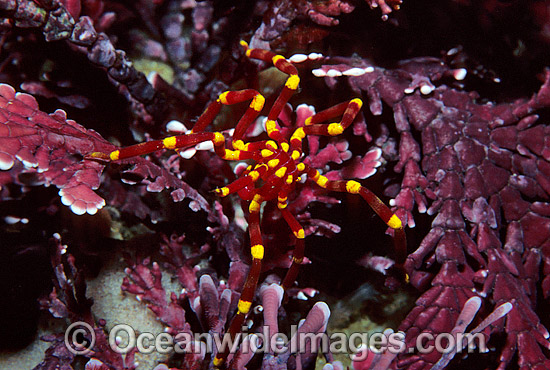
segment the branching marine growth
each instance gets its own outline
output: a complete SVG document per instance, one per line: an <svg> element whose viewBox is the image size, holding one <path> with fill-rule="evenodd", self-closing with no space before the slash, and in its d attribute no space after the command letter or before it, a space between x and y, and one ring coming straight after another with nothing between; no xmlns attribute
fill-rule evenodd
<svg viewBox="0 0 550 370"><path fill-rule="evenodd" d="M321 187L333 191L359 194L394 232L395 247L400 257L398 262L402 263L406 254L406 238L401 221L376 195L356 181L332 181L302 161L302 141L307 135L334 136L341 134L354 120L362 106L362 100L356 99L339 104L313 115L305 121L305 127L297 127L288 139L281 132L277 119L288 100L298 88L300 79L294 65L283 57L270 51L250 48L243 40L240 44L245 48L247 57L270 63L288 76L284 87L268 114L265 128L270 139L246 143L242 140L246 130L258 117L264 105L265 99L260 93L252 89L224 92L208 106L189 133L165 138L116 149L108 153L94 151L89 158L115 161L149 153L162 149L181 150L208 141L212 141L216 155L226 160L251 160L256 163L248 167L241 177L226 186L214 191L222 197L236 192L241 199L248 202L252 263L239 300L237 313L230 325L228 333L233 337L239 332L251 307L261 270L264 251L260 227L260 210L263 203L277 199L278 208L297 240L292 263L281 286L286 289L293 284L304 257L304 230L295 217L287 208L289 194L304 176ZM225 136L220 132L209 132L205 130L219 112L223 105L232 105L251 100L249 107L237 124L231 139L231 147L227 147ZM214 366L222 366L228 352L219 352L214 360ZM341 122L326 124L321 123L340 116Z"/></svg>

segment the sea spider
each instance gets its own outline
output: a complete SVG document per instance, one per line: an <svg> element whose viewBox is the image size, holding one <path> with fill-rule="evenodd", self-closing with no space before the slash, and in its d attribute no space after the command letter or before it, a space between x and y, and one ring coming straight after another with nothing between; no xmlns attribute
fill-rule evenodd
<svg viewBox="0 0 550 370"><path fill-rule="evenodd" d="M341 134L354 120L363 105L359 98L333 106L306 119L305 126L296 128L289 139L284 137L277 122L279 114L299 85L300 79L294 65L282 56L266 50L248 48L247 42L241 41L247 57L271 63L279 70L288 75L285 85L267 116L266 129L269 140L244 143L243 137L247 129L258 117L264 105L265 98L254 89L224 92L208 106L189 133L120 148L109 153L94 152L91 157L114 161L149 153L162 149L181 150L210 140L213 144L215 153L225 160L251 160L256 163L248 168L238 179L224 187L214 190L220 196L237 193L241 199L249 202L248 226L251 244L252 264L244 284L238 305L238 311L231 323L228 332L233 339L239 332L250 309L261 270L264 249L260 227L260 212L262 203L277 199L278 208L297 239L291 265L281 285L286 289L294 282L304 257L304 230L295 217L287 208L288 197L303 175L321 187L333 191L359 194L394 232L395 247L400 256L404 256L406 251L406 239L401 220L373 193L356 181L331 181L317 170L302 162L302 141L307 135L334 136ZM223 105L236 104L251 100L249 107L237 124L231 139L231 148L227 147L225 138L221 132L205 132L206 127L214 120ZM214 359L214 366L220 367L229 353L219 352ZM327 124L321 123L340 115L340 122Z"/></svg>

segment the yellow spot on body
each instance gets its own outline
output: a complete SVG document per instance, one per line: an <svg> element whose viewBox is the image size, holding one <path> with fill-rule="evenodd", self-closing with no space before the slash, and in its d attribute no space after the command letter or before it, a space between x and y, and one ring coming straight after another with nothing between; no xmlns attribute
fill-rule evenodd
<svg viewBox="0 0 550 370"><path fill-rule="evenodd" d="M307 117L304 122L305 126L308 126L312 124L312 116L308 117Z"/></svg>
<svg viewBox="0 0 550 370"><path fill-rule="evenodd" d="M250 107L256 111L257 112L261 111L263 107L265 102L265 98L260 94L259 94L255 96L254 97L250 105Z"/></svg>
<svg viewBox="0 0 550 370"><path fill-rule="evenodd" d="M344 130L342 125L339 123L330 123L327 128L329 135L333 136L341 134L343 131Z"/></svg>
<svg viewBox="0 0 550 370"><path fill-rule="evenodd" d="M253 49L247 49L245 53L247 57L248 57L250 58L252 50Z"/></svg>
<svg viewBox="0 0 550 370"><path fill-rule="evenodd" d="M291 184L292 184L294 179L292 175L289 175L286 180L286 183L290 185Z"/></svg>
<svg viewBox="0 0 550 370"><path fill-rule="evenodd" d="M353 194L358 194L361 187L361 185L359 182L355 181L349 181L347 182L346 183L346 191Z"/></svg>
<svg viewBox="0 0 550 370"><path fill-rule="evenodd" d="M358 98L354 98L356 99L352 99L350 103L354 103L358 105L359 108L361 108L363 104L362 100Z"/></svg>
<svg viewBox="0 0 550 370"><path fill-rule="evenodd" d="M268 140L266 143L266 146L273 148L271 149L276 149L278 148L276 142L272 140Z"/></svg>
<svg viewBox="0 0 550 370"><path fill-rule="evenodd" d="M269 156L273 155L273 152L267 149L263 149L262 151L261 149L261 154L263 158L269 157Z"/></svg>
<svg viewBox="0 0 550 370"><path fill-rule="evenodd" d="M292 152L291 157L294 160L296 160L300 158L301 154L299 151L296 150Z"/></svg>
<svg viewBox="0 0 550 370"><path fill-rule="evenodd" d="M176 137L172 136L173 137L168 137L163 140L163 146L168 149L175 149L176 147Z"/></svg>
<svg viewBox="0 0 550 370"><path fill-rule="evenodd" d="M243 314L247 314L249 311L252 303L249 301L239 300L238 303L238 309L239 313Z"/></svg>
<svg viewBox="0 0 550 370"><path fill-rule="evenodd" d="M301 141L305 136L305 133L303 127L300 127L296 129L291 138L291 140L296 139Z"/></svg>
<svg viewBox="0 0 550 370"><path fill-rule="evenodd" d="M223 104L228 104L227 97L227 95L232 91L226 91L219 95L219 96L218 100Z"/></svg>
<svg viewBox="0 0 550 370"><path fill-rule="evenodd" d="M229 193L229 189L227 187L223 187L221 188L215 189L215 192L220 196L224 197L228 195Z"/></svg>
<svg viewBox="0 0 550 370"><path fill-rule="evenodd" d="M221 358L215 357L213 361L213 365L216 367L220 367L224 361L223 358Z"/></svg>
<svg viewBox="0 0 550 370"><path fill-rule="evenodd" d="M285 142L282 142L281 145L281 149L282 147L283 151L288 152L289 148L289 144Z"/></svg>
<svg viewBox="0 0 550 370"><path fill-rule="evenodd" d="M280 60L286 60L284 59L286 58L281 55L276 55L272 58L272 62L274 65Z"/></svg>
<svg viewBox="0 0 550 370"><path fill-rule="evenodd" d="M324 177L326 176L319 175L319 177L318 178L314 180L318 185L324 188L326 187L326 183L328 182L328 178Z"/></svg>
<svg viewBox="0 0 550 370"><path fill-rule="evenodd" d="M254 213L255 213L259 212L260 208L260 203L254 200L252 200L249 206L249 212Z"/></svg>
<svg viewBox="0 0 550 370"><path fill-rule="evenodd" d="M295 167L300 171L304 171L305 167L305 164L304 163L300 163Z"/></svg>
<svg viewBox="0 0 550 370"><path fill-rule="evenodd" d="M302 177L298 177L296 180L296 181L301 182L302 181Z"/></svg>
<svg viewBox="0 0 550 370"><path fill-rule="evenodd" d="M388 226L393 229L397 229L402 228L402 223L400 219L394 214L395 215L392 215L390 219L387 223Z"/></svg>
<svg viewBox="0 0 550 370"><path fill-rule="evenodd" d="M409 274L406 273L405 276L405 281L406 283L410 283L410 278Z"/></svg>
<svg viewBox="0 0 550 370"><path fill-rule="evenodd" d="M280 162L279 159L273 159L267 162L268 166L272 168L276 167L279 163Z"/></svg>
<svg viewBox="0 0 550 370"><path fill-rule="evenodd" d="M264 246L260 244L258 244L251 247L251 254L254 259L263 259L264 255Z"/></svg>
<svg viewBox="0 0 550 370"><path fill-rule="evenodd" d="M109 155L110 160L113 160L114 161L119 159L120 151L118 150L114 150L116 151L111 152Z"/></svg>
<svg viewBox="0 0 550 370"><path fill-rule="evenodd" d="M254 182L257 181L260 175L258 171L251 171L248 175Z"/></svg>
<svg viewBox="0 0 550 370"><path fill-rule="evenodd" d="M297 75L290 75L285 84L286 87L291 90L296 90L298 87L300 80L299 76Z"/></svg>
<svg viewBox="0 0 550 370"><path fill-rule="evenodd" d="M317 170L313 176L312 175L312 180L314 181L318 181L317 180L320 176L320 174Z"/></svg>
<svg viewBox="0 0 550 370"><path fill-rule="evenodd" d="M275 172L275 176L280 177L278 178L283 178L287 170L287 168L286 167L282 167Z"/></svg>
<svg viewBox="0 0 550 370"><path fill-rule="evenodd" d="M300 228L302 229L297 230L299 231L294 232L295 237L301 239L305 238L305 234L304 229Z"/></svg>
<svg viewBox="0 0 550 370"><path fill-rule="evenodd" d="M303 258L299 258L293 257L293 262L297 264L301 264L303 262Z"/></svg>
<svg viewBox="0 0 550 370"><path fill-rule="evenodd" d="M222 133L218 132L215 132L213 141L214 145L218 145L216 146L222 145L225 143L225 139Z"/></svg>
<svg viewBox="0 0 550 370"><path fill-rule="evenodd" d="M242 40L239 41L240 45L246 48L248 48L248 43L246 41Z"/></svg>

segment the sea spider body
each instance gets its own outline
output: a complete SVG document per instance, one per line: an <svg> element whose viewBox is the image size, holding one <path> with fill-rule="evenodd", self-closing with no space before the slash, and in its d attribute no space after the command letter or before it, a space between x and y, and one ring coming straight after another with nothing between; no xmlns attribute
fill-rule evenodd
<svg viewBox="0 0 550 370"><path fill-rule="evenodd" d="M243 200L248 202L248 224L251 246L252 263L243 287L238 304L238 310L227 331L232 338L238 334L251 307L261 270L264 249L260 227L261 203L277 200L278 208L296 238L296 242L291 265L282 283L284 290L294 283L304 257L305 231L293 214L287 208L289 195L305 175L308 181L328 190L360 195L394 232L394 242L398 257L398 264L402 263L406 254L406 238L401 221L376 195L356 181L331 181L317 170L302 162L302 141L307 135L334 136L341 134L352 123L362 107L362 101L357 98L333 106L306 119L303 127L297 127L289 138L283 135L277 122L279 115L291 96L298 88L300 80L297 70L293 64L282 56L266 50L252 49L242 40L242 44L247 57L271 63L278 69L288 75L285 85L269 112L265 125L269 139L246 143L242 140L246 130L258 118L266 99L254 89L224 92L206 108L189 133L120 148L109 153L92 153L91 157L114 161L148 153L162 149L181 150L210 140L213 144L215 153L225 160L251 160L256 163L248 167L239 178L226 186L214 190L218 196L226 196L235 193ZM248 108L237 124L228 147L223 133L204 131L217 115L223 105L236 104L250 100ZM227 350L218 353L213 360L214 367L222 366L228 354ZM339 116L341 121L329 124L321 123Z"/></svg>

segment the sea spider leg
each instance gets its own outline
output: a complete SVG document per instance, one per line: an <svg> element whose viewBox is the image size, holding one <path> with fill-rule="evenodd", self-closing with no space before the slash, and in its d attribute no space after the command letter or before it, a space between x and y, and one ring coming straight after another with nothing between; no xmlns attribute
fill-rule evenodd
<svg viewBox="0 0 550 370"><path fill-rule="evenodd" d="M347 103L342 103L320 112L305 120L305 127L296 129L292 135L290 140L292 151L292 157L297 159L301 154L302 139L308 135L331 136L335 136L341 134L346 128L350 126L362 107L362 101L356 98ZM396 251L398 264L402 264L406 257L406 248L407 250L406 238L401 220L379 199L376 195L356 181L330 181L316 170L311 168L307 170L308 178L314 181L320 186L329 190L352 193L361 195L369 205L390 228L394 230L394 243ZM325 121L342 114L341 122L326 124L319 123Z"/></svg>
<svg viewBox="0 0 550 370"><path fill-rule="evenodd" d="M290 98L298 88L300 80L296 67L282 56L266 50L258 49L250 49L245 41L241 41L241 46L244 48L246 56L251 59L256 59L273 64L278 69L289 76L286 81L284 86L280 94L268 114L266 125L266 129L269 137L279 143L283 142L284 138L281 134L280 129L276 121L280 113Z"/></svg>
<svg viewBox="0 0 550 370"><path fill-rule="evenodd" d="M328 190L340 192L346 192L352 194L359 194L388 226L394 230L394 242L397 255L397 263L402 264L406 257L406 238L403 226L401 220L373 193L368 188L364 187L358 182L353 180L347 181L333 181L329 180L324 176L320 174L318 170L310 168L308 171L308 178L315 182L319 186Z"/></svg>
<svg viewBox="0 0 550 370"><path fill-rule="evenodd" d="M294 283L298 274L300 265L303 262L305 246L305 232L303 228L292 213L286 208L281 208L279 202L279 208L286 222L290 227L296 239L296 244L293 253L292 263L281 285L285 291Z"/></svg>

